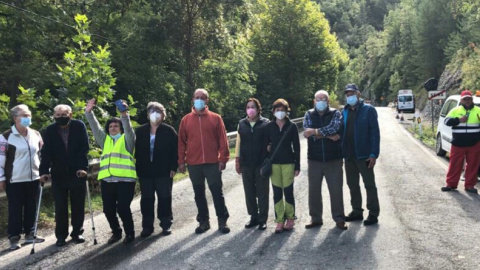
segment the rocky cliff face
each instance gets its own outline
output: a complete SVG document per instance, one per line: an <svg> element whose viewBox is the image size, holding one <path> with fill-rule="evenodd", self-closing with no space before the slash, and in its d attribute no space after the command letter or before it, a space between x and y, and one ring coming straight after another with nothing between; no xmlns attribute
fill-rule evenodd
<svg viewBox="0 0 480 270"><path fill-rule="evenodd" d="M460 89L462 81L461 65L448 65L445 69L441 76L439 80L438 86L437 90L447 90L447 97L455 94L459 94L461 89ZM426 120L432 121L432 102L427 99L422 112L423 116ZM433 112L434 110L433 119L434 123L437 123L439 114L443 105L443 101L435 100L433 104Z"/></svg>

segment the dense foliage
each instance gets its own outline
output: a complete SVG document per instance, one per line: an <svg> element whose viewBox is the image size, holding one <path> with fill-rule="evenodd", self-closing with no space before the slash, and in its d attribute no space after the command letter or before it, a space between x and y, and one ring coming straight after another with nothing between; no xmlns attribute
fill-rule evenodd
<svg viewBox="0 0 480 270"><path fill-rule="evenodd" d="M249 96L259 97L264 106L265 115L269 116L270 104L277 98L286 98L292 105L292 117L300 115L311 106L312 93L321 88L331 91L333 99L343 104L343 87L350 82L357 83L363 91L362 95L377 105L383 105L392 100L398 89L413 89L419 94L425 80L431 77L439 78L445 69L460 70L463 88L478 89L480 81L480 53L477 47L480 41L480 3L475 0L239 0L113 0L73 0L51 1L19 0L11 3L0 0L0 130L9 126L8 108L22 101L33 107L35 128L41 128L50 123L53 106L61 101L75 107L76 117L80 117L86 98L97 97L102 116L115 115L114 99L127 99L139 109L136 119L140 124L146 121L145 108L149 101L159 101L165 105L169 116L166 120L176 126L183 115L190 111L192 91L203 86L211 92L210 109L223 114L228 131L234 130L239 119L245 116L244 103Z"/></svg>

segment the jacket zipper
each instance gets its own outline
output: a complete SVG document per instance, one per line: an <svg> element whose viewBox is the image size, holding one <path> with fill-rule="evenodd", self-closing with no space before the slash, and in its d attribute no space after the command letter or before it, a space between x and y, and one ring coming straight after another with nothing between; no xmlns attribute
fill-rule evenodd
<svg viewBox="0 0 480 270"><path fill-rule="evenodd" d="M321 139L322 145L322 151L323 159L324 163L326 161L325 158L325 149L324 149L325 147L324 142L324 138ZM323 128L323 120L321 116L320 115L320 120L321 124L320 124Z"/></svg>
<svg viewBox="0 0 480 270"><path fill-rule="evenodd" d="M26 137L23 137L27 144L29 155L29 159L30 163L29 161L30 167L31 181L33 181L32 163L32 159L30 146L28 141Z"/></svg>
<svg viewBox="0 0 480 270"><path fill-rule="evenodd" d="M202 153L203 159L203 163L207 162L205 160L204 144L203 139L202 124L201 117L199 114L200 133L201 137Z"/></svg>

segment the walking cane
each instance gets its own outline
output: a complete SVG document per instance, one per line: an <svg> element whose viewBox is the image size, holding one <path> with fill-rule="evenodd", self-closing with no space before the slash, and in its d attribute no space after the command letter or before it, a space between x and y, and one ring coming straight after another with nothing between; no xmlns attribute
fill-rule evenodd
<svg viewBox="0 0 480 270"><path fill-rule="evenodd" d="M40 209L41 203L42 198L43 190L44 183L42 182L40 186L39 199L38 205L37 207L35 224L34 229L34 233L32 249L30 254L35 254L35 245L37 236L37 232L39 216Z"/></svg>
<svg viewBox="0 0 480 270"><path fill-rule="evenodd" d="M94 239L94 245L97 245L96 235L95 231L95 227L94 223L93 214L91 206L91 200L89 186L88 179L86 182L87 193L89 206L89 207L91 219L92 224L92 228Z"/></svg>

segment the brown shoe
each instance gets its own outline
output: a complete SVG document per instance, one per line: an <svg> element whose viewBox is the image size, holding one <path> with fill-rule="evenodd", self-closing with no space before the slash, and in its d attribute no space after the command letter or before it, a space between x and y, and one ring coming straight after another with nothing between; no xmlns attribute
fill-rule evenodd
<svg viewBox="0 0 480 270"><path fill-rule="evenodd" d="M346 230L349 228L347 227L345 222L336 222L336 227L341 230Z"/></svg>
<svg viewBox="0 0 480 270"><path fill-rule="evenodd" d="M309 229L322 226L324 224L321 222L312 222L310 223L305 225L305 228L308 229Z"/></svg>

